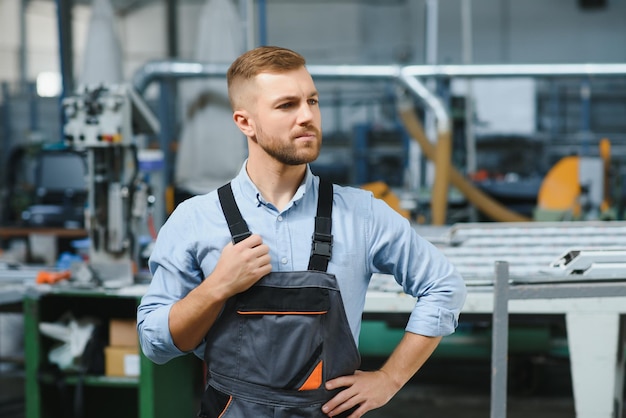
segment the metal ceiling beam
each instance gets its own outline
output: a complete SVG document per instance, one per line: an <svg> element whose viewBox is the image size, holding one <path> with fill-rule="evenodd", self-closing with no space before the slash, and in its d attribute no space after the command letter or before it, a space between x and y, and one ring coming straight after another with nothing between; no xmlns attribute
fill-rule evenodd
<svg viewBox="0 0 626 418"><path fill-rule="evenodd" d="M407 66L387 65L308 65L307 68L314 78L324 79L349 79L353 80L362 79L398 79L401 75L423 78L434 77L457 78L516 77L589 77L612 76L626 76L626 64L512 64L490 65L411 65ZM225 77L228 65L176 60L158 60L148 62L133 75L133 85L141 94L154 80L166 78L186 78Z"/></svg>

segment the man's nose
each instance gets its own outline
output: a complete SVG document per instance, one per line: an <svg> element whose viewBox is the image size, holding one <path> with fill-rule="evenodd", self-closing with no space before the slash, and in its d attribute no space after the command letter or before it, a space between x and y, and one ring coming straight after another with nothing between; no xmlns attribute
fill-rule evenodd
<svg viewBox="0 0 626 418"><path fill-rule="evenodd" d="M304 103L300 108L298 114L298 122L301 124L309 122L313 119L313 111L308 103Z"/></svg>

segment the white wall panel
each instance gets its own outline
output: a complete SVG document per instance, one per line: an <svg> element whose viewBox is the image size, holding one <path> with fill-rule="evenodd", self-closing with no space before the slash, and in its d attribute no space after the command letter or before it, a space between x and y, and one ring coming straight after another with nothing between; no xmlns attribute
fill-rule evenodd
<svg viewBox="0 0 626 418"><path fill-rule="evenodd" d="M166 20L165 15L165 9L162 3L153 3L141 9L126 16L120 23L120 34L125 63L124 64L126 77L130 77L134 71L147 61L155 59L162 59L166 57L167 51L167 41L165 27Z"/></svg>
<svg viewBox="0 0 626 418"><path fill-rule="evenodd" d="M357 61L361 47L361 40L359 35L360 5L356 2L329 2L301 1L297 2L275 1L269 0L267 10L267 43L295 49L304 54L310 63L316 62L325 63L353 63Z"/></svg>
<svg viewBox="0 0 626 418"><path fill-rule="evenodd" d="M19 54L19 22L18 18L19 8L19 2L14 0L0 0L0 81L7 80L17 80L19 76L18 60Z"/></svg>
<svg viewBox="0 0 626 418"><path fill-rule="evenodd" d="M626 2L622 0L610 1L607 8L598 10L584 10L578 7L578 1L570 0L529 0L522 2L511 1L510 50L510 62L547 63L555 62L566 63L593 62L622 62L626 60L626 10Z"/></svg>
<svg viewBox="0 0 626 418"><path fill-rule="evenodd" d="M472 0L473 63L542 63L589 62L612 63L626 61L626 27L623 23L626 16L626 0L607 0L607 7L600 10L582 10L577 0ZM300 0L267 0L267 42L290 47L303 53L311 63L384 64L406 60L418 64L424 64L424 31L426 0L386 1L339 0L335 1ZM119 17L120 36L123 49L125 75L129 77L148 60L165 58L166 50L165 11L163 2L158 1ZM28 75L33 78L41 71L58 70L58 40L55 3L50 0L31 0L27 11L28 41ZM17 81L19 56L19 0L0 0L0 80ZM461 0L439 0L438 59L440 63L462 63ZM191 58L197 31L197 17L202 3L180 1L178 34L180 58ZM75 71L79 70L89 18L89 7L75 6L73 12L74 49Z"/></svg>

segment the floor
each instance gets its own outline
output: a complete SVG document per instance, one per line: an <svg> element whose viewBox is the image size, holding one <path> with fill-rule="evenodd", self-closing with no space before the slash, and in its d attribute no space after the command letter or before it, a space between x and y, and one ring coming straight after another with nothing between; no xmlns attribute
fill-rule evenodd
<svg viewBox="0 0 626 418"><path fill-rule="evenodd" d="M404 389L388 404L384 407L366 414L366 418L442 418L488 418L490 414L490 400L488 395L484 394L470 395L444 387L419 387L419 385L412 385ZM572 399L565 397L511 397L507 401L508 418L574 418L575 414Z"/></svg>
<svg viewBox="0 0 626 418"><path fill-rule="evenodd" d="M385 406L366 415L367 418L442 418L488 418L490 414L490 366L489 361L440 360L430 362ZM539 366L535 364L526 368L517 368L511 370L507 403L507 418L574 418L575 414L567 361L548 361Z"/></svg>
<svg viewBox="0 0 626 418"><path fill-rule="evenodd" d="M488 418L490 414L489 381L490 366L487 362L447 361L432 361L384 407L366 414L366 418L441 418ZM511 377L510 389L507 403L508 409L508 418L575 418L567 363L557 361L544 363L534 367L535 371L530 378L527 374ZM24 396L23 373L18 370L0 372L0 418L24 418ZM365 367L377 364L377 359L364 359Z"/></svg>

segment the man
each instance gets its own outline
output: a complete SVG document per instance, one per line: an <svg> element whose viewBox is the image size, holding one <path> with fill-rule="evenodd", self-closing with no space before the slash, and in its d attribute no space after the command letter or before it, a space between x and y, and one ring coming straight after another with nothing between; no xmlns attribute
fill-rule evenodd
<svg viewBox="0 0 626 418"><path fill-rule="evenodd" d="M427 360L443 336L454 332L466 292L462 277L436 248L416 234L409 222L367 191L320 182L307 165L318 157L321 144L321 119L317 91L303 57L289 49L261 46L242 55L228 68L227 79L234 122L248 139L248 157L239 175L220 190L192 198L180 204L162 228L150 260L153 281L138 310L138 329L143 352L157 364L192 351L205 360L208 368L207 385L199 416L248 418L271 417L358 417L387 403ZM357 344L367 287L372 273L392 274L405 292L418 298L403 338L386 363L379 370L366 372L357 370L360 361Z"/></svg>

